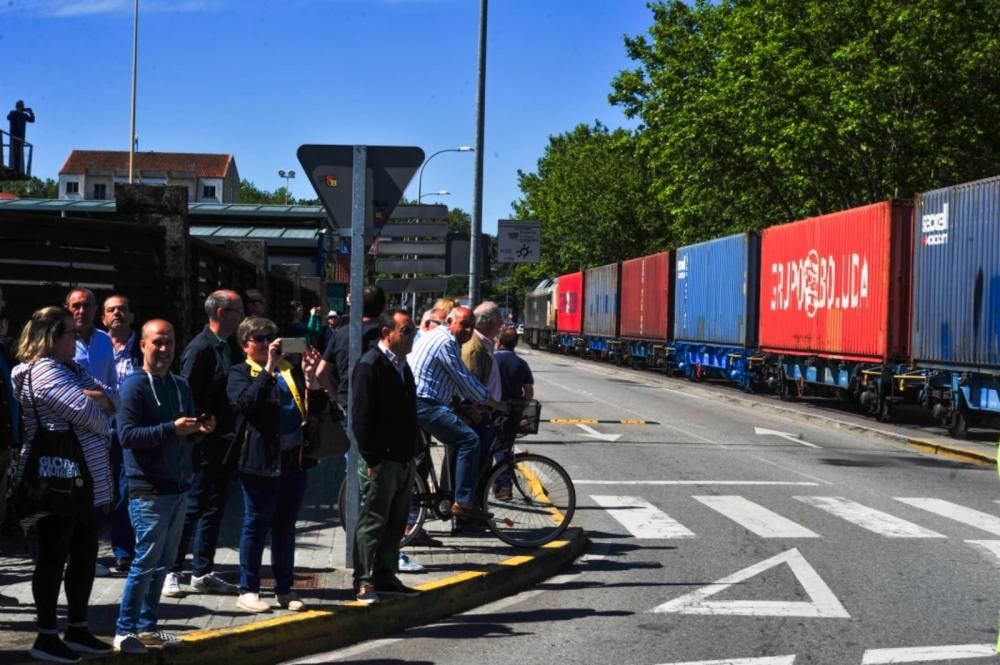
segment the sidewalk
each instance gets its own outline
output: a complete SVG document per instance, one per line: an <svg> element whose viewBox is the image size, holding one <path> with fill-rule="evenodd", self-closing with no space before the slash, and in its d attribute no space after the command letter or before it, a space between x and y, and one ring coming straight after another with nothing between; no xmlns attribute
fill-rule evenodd
<svg viewBox="0 0 1000 665"><path fill-rule="evenodd" d="M344 567L345 536L337 517L335 484L329 463L310 470L307 492L298 527L295 590L311 611L295 613L277 609L271 614L252 615L236 607L236 596L190 595L181 599L163 598L160 607L160 629L183 635L188 643L165 658L128 656L128 663L165 662L200 662L239 655L241 665L270 662L362 641L413 625L420 625L515 592L551 575L582 553L586 539L579 529L569 529L562 539L536 552L512 549L488 533L476 538L453 537L445 531L451 526L444 522L429 522L426 529L445 544L442 548L406 548L407 553L426 568L420 573L400 574L403 581L424 591L418 598L399 598L369 608L353 600L351 571ZM0 608L0 664L32 662L27 653L35 637L31 576L33 565L30 555L5 551L0 556L0 592L19 598L21 606ZM238 547L243 500L235 482L229 499L215 570L231 583L238 583ZM125 575L96 579L91 597L90 626L97 636L112 637ZM267 549L264 558L264 599L274 605ZM110 546L106 541L101 543L101 561L110 562ZM60 599L60 619L64 622L65 598ZM116 656L109 660L122 663L126 658Z"/></svg>

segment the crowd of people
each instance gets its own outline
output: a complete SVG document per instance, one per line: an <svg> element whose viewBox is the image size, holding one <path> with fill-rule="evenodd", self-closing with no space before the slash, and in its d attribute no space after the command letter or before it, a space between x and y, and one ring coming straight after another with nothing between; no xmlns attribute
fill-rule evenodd
<svg viewBox="0 0 1000 665"><path fill-rule="evenodd" d="M7 329L0 293L0 497L15 510L0 509L36 535L37 555L31 583L39 630L30 655L46 662L78 663L81 654L144 653L151 648L177 648L183 642L158 628L159 598L198 593L233 595L238 609L258 614L276 609L262 596L261 567L268 537L277 608L299 612L307 606L293 591L296 525L314 458L304 453L316 433L307 426L310 412L347 411L350 333L337 312L329 310L324 327L317 307L307 317L300 302L289 303L292 325L281 331L267 316L267 302L259 291L216 290L205 299L206 326L177 354L177 334L169 320L153 319L134 329L130 302L120 293L106 298L101 309L89 288L73 288L62 305L37 309L20 332ZM359 449L360 510L355 542L354 596L364 604L418 592L402 583L397 573L419 571L420 564L400 551L401 536L412 527L410 499L420 427L454 449L455 494L452 509L459 530L473 528L487 516L472 495L495 435L490 418L462 419L453 407L455 397L498 410L503 402L532 398L530 369L515 353L517 333L503 326L497 305L484 301L474 311L442 298L415 324L407 311L387 308L382 289L370 285L362 296L363 354L351 373L351 428ZM95 577L112 572L127 575L111 643L96 637L88 628L87 607ZM243 499L238 585L215 570L216 551L232 482L237 482ZM36 481L54 469L71 480L72 502L49 502ZM99 536L109 532L113 555L107 566L98 560ZM61 586L65 588L67 621L61 638L56 610ZM424 532L412 534L414 544L438 547L441 543ZM344 478L346 455L332 458L334 478ZM294 354L289 338L305 340ZM18 600L0 594L0 604L16 604ZM190 554L190 578L183 575ZM1 341L16 336L7 350Z"/></svg>

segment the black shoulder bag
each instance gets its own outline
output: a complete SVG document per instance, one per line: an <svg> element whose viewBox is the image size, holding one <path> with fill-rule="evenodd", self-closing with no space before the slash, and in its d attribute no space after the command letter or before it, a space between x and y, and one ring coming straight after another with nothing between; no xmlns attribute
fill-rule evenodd
<svg viewBox="0 0 1000 665"><path fill-rule="evenodd" d="M36 431L21 475L14 492L15 507L17 514L22 521L36 519L49 515L74 516L82 511L93 510L93 488L80 443L72 427L65 431L53 431L44 427L39 415L32 387L33 363L28 372L28 388L36 423Z"/></svg>

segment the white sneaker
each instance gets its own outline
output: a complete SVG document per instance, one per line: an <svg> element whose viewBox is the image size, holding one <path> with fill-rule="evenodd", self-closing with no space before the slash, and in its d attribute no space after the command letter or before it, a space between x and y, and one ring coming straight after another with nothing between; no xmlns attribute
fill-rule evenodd
<svg viewBox="0 0 1000 665"><path fill-rule="evenodd" d="M182 598L187 594L181 589L182 577L181 573L171 572L167 574L161 593L162 596L172 598Z"/></svg>
<svg viewBox="0 0 1000 665"><path fill-rule="evenodd" d="M404 553L400 551L398 561L398 570L401 572L420 572L424 570L424 566L414 560Z"/></svg>
<svg viewBox="0 0 1000 665"><path fill-rule="evenodd" d="M110 569L106 566L99 562L95 562L95 577L99 578L103 577L107 577L111 575Z"/></svg>
<svg viewBox="0 0 1000 665"><path fill-rule="evenodd" d="M265 613L273 611L271 606L260 598L259 593L251 592L247 592L239 596L237 603L238 607L247 611L254 613Z"/></svg>
<svg viewBox="0 0 1000 665"><path fill-rule="evenodd" d="M290 611L301 611L305 610L305 605L294 592L290 592L287 594L276 594L276 599L280 607L287 609Z"/></svg>
<svg viewBox="0 0 1000 665"><path fill-rule="evenodd" d="M149 652L146 647L137 635L133 633L127 634L116 634L113 640L113 651L128 654L144 654Z"/></svg>
<svg viewBox="0 0 1000 665"><path fill-rule="evenodd" d="M192 576L191 583L191 587L196 591L200 593L217 594L221 594L225 595L234 594L238 591L238 587L229 583L214 573L209 573L200 577Z"/></svg>

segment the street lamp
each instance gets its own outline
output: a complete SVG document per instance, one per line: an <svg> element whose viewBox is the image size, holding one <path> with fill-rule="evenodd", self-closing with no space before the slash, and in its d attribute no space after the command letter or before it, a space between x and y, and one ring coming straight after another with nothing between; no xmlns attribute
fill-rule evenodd
<svg viewBox="0 0 1000 665"><path fill-rule="evenodd" d="M279 177L286 179L286 184L284 198L284 202L286 206L288 202L289 180L295 178L296 174L294 170L285 171L280 169L278 172Z"/></svg>
<svg viewBox="0 0 1000 665"><path fill-rule="evenodd" d="M447 152L475 152L474 148L470 146L458 146L460 147L440 150L429 156L424 162L420 169L418 176L418 204L422 196L422 173L427 164L437 155Z"/></svg>
<svg viewBox="0 0 1000 665"><path fill-rule="evenodd" d="M446 190L439 190L439 191L424 193L418 195L418 202L419 204L423 197L432 196L446 196L451 194L451 192Z"/></svg>

